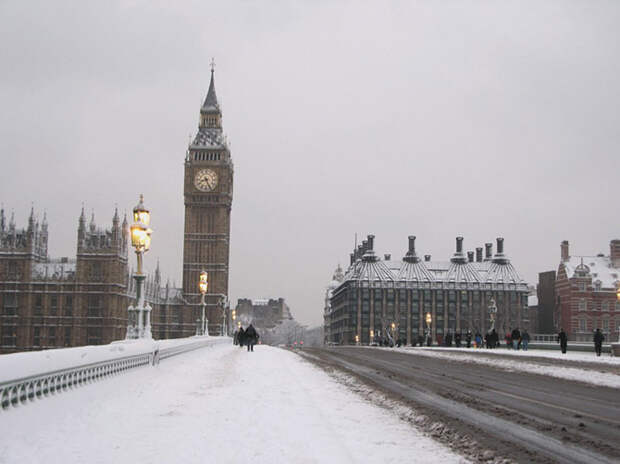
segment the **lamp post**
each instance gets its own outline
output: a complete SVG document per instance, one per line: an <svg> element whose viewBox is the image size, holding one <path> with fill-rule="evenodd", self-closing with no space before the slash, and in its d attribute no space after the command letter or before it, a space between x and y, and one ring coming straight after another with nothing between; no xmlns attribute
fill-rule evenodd
<svg viewBox="0 0 620 464"><path fill-rule="evenodd" d="M152 338L150 318L151 307L146 303L144 293L142 287L146 277L143 272L143 254L150 249L152 231L149 227L150 221L150 212L144 205L142 193L138 204L133 210L133 222L130 228L132 246L134 247L137 257L137 270L133 277L136 282L136 300L135 304L128 307L129 318L126 337L127 339Z"/></svg>
<svg viewBox="0 0 620 464"><path fill-rule="evenodd" d="M611 343L611 352L613 356L620 357L620 325L617 325L616 329L618 332L618 341L614 343ZM617 304L620 304L620 284L619 282L616 293L617 299Z"/></svg>
<svg viewBox="0 0 620 464"><path fill-rule="evenodd" d="M201 295L201 299L202 313L200 333L197 333L197 335L208 335L208 320L205 316L205 295L208 289L208 276L207 272L203 271L200 273L199 287Z"/></svg>
<svg viewBox="0 0 620 464"><path fill-rule="evenodd" d="M228 305L226 296L222 296L220 300L220 302L222 310L222 321L221 332L221 336L226 336L227 334L227 307Z"/></svg>
<svg viewBox="0 0 620 464"><path fill-rule="evenodd" d="M489 318L491 322L491 326L488 332L489 333L491 333L495 328L495 324L497 312L497 308L495 300L491 298L488 308L489 314Z"/></svg>
<svg viewBox="0 0 620 464"><path fill-rule="evenodd" d="M430 312L427 312L425 317L425 321L427 326L427 334L426 338L427 342L427 346L431 346L431 330L432 316Z"/></svg>

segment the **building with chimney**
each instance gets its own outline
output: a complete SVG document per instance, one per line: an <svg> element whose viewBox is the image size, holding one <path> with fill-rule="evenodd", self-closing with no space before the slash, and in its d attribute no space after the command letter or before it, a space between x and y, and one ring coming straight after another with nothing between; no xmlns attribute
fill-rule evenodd
<svg viewBox="0 0 620 464"><path fill-rule="evenodd" d="M94 214L87 221L83 208L78 220L76 256L56 259L48 257L48 226L46 216L39 223L33 208L26 228L17 229L13 213L7 224L4 210L0 210L0 353L86 345L104 344L126 338L128 306L135 301L136 287L128 262L130 247L127 219L121 221L115 209L110 228L97 227ZM228 289L228 272L233 172L232 161L221 123L222 115L215 91L213 68L208 92L200 111L197 134L185 152L184 193L185 220L183 242L183 283L181 289L162 282L159 266L144 282L145 299L152 308L151 321L153 337L157 339L184 337L195 334L201 311L198 284L201 271L208 271L209 284L206 300L210 334L219 334L224 326Z"/></svg>
<svg viewBox="0 0 620 464"><path fill-rule="evenodd" d="M570 256L569 241L561 241L561 260L559 265L555 282L556 303L554 316L556 329L564 328L570 340L592 342L593 332L598 328L603 332L607 341L618 339L620 328L620 302L617 297L617 292L620 287L620 240L615 239L610 242L609 256L602 253L592 256Z"/></svg>
<svg viewBox="0 0 620 464"><path fill-rule="evenodd" d="M426 317L430 315L430 334L435 343L441 344L447 333L471 331L485 333L490 327L489 309L494 303L497 309L495 327L499 333L504 333L516 327L529 329L529 318L527 309L528 287L505 254L503 238L497 238L497 249L494 255L492 243L487 243L484 257L482 246L465 254L463 250L463 237L456 237L456 252L447 261L434 261L429 254L420 259L415 248L416 236L410 236L408 249L401 260L393 260L389 254L382 259L374 252L374 236L370 235L350 254L350 263L341 280L334 278L328 289L329 301L324 310L324 331L327 343L344 344L369 344L381 338L399 339L409 344L417 343L427 332Z"/></svg>

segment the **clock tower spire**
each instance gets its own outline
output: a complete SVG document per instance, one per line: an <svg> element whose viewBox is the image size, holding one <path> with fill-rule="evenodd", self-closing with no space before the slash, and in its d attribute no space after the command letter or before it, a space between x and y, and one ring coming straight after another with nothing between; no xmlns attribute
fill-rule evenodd
<svg viewBox="0 0 620 464"><path fill-rule="evenodd" d="M211 333L218 333L223 320L223 304L228 296L229 255L230 233L230 218L233 190L233 164L227 141L222 129L222 114L216 95L214 79L214 61L211 65L211 77L207 95L201 107L197 134L189 144L185 161L184 192L185 217L184 228L183 279L183 294L187 303L194 311L194 321L198 316L200 309L200 293L199 289L200 273L205 270L208 274L208 288L205 300L207 305L207 317Z"/></svg>

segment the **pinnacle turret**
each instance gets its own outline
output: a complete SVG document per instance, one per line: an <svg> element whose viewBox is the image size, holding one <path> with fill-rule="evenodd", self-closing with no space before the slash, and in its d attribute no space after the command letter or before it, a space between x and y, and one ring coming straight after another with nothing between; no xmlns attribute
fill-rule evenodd
<svg viewBox="0 0 620 464"><path fill-rule="evenodd" d="M219 106L215 89L214 78L214 63L212 63L211 76L210 83L207 95L201 108L201 113L220 114L221 112Z"/></svg>

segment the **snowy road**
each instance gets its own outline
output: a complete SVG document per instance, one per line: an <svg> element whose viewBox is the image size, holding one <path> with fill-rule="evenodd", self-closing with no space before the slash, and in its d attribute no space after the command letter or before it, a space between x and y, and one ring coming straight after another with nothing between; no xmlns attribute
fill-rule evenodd
<svg viewBox="0 0 620 464"><path fill-rule="evenodd" d="M462 462L461 458L436 442L422 435L391 412L368 403L333 380L321 370L288 351L259 345L253 354L231 346L220 346L195 351L165 362L154 368L142 368L36 402L0 413L0 463L149 463L172 462L195 463L268 463L439 462Z"/></svg>
<svg viewBox="0 0 620 464"><path fill-rule="evenodd" d="M507 360L498 353L490 358L483 352L477 353L469 349L469 354L438 350L392 349L353 347L340 347L329 349L304 349L304 355L321 365L342 369L357 376L364 382L371 382L376 388L447 424L456 431L470 434L483 446L522 462L548 462L553 459L563 462L618 462L620 455L618 440L620 432L620 397L617 389L602 385L616 385L618 376L611 372L596 372L594 368L579 370L582 380L588 376L597 377L597 382L578 382L570 380L574 367L567 373L562 366L542 366L533 373L528 371L534 363L533 357ZM604 370L615 370L615 366L594 361L590 364ZM476 363L469 359L481 355ZM514 367L521 361L525 367Z"/></svg>

